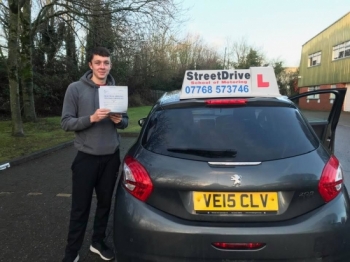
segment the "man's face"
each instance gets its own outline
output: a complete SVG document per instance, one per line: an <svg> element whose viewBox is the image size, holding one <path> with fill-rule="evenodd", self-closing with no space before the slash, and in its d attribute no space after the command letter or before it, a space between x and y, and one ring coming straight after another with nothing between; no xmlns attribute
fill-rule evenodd
<svg viewBox="0 0 350 262"><path fill-rule="evenodd" d="M97 55L94 55L92 61L88 63L93 73L93 77L94 77L100 80L105 80L111 69L111 64L110 57L105 57Z"/></svg>

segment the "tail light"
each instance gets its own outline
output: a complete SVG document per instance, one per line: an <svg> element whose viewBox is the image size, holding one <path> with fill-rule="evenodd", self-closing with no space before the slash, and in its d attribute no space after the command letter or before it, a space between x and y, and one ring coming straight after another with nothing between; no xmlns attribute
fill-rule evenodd
<svg viewBox="0 0 350 262"><path fill-rule="evenodd" d="M204 102L209 106L213 106L230 105L244 105L248 102L247 101L246 99L209 99Z"/></svg>
<svg viewBox="0 0 350 262"><path fill-rule="evenodd" d="M141 201L145 202L150 195L153 189L153 185L148 173L144 167L136 160L130 156L126 156L124 162L123 170L124 172L123 181L123 185L130 194Z"/></svg>
<svg viewBox="0 0 350 262"><path fill-rule="evenodd" d="M261 243L232 243L220 242L216 242L211 244L218 249L229 250L257 250L262 248L267 244Z"/></svg>
<svg viewBox="0 0 350 262"><path fill-rule="evenodd" d="M328 202L334 199L340 192L342 188L343 180L343 176L341 168L338 160L335 156L331 156L331 157L325 166L322 172L322 173L318 187L320 195L321 195L325 202Z"/></svg>

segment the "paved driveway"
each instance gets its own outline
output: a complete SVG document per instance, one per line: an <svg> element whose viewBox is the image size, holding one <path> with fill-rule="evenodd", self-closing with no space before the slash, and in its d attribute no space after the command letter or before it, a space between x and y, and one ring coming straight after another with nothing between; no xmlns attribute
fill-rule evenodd
<svg viewBox="0 0 350 262"><path fill-rule="evenodd" d="M43 261L48 262L62 261L68 229L70 207L71 201L71 176L70 165L76 153L76 151L73 146L68 146L53 153L21 164L2 171L0 171L0 262L20 261L35 262ZM93 220L91 214L84 243L80 253L81 261L102 261L98 256L88 251L91 237ZM135 138L122 138L121 151L122 157L135 140ZM112 246L112 221L110 218L109 225L107 242ZM94 198L91 211L94 212L96 205L96 199Z"/></svg>

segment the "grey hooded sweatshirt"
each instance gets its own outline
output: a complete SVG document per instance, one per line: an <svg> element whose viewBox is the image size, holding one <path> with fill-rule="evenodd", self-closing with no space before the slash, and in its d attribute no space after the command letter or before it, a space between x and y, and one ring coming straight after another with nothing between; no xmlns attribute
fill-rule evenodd
<svg viewBox="0 0 350 262"><path fill-rule="evenodd" d="M90 122L90 116L94 114L99 107L99 99L98 88L100 87L91 81L92 71L90 70L81 77L79 81L73 83L68 86L64 99L62 112L61 125L64 131L75 131L75 137L74 144L77 150L94 155L102 155L113 154L118 149L120 142L120 137L116 129L125 129L128 125L128 118L127 114L123 114L123 118L120 123L116 124L107 117L99 122L93 123ZM113 77L109 74L107 78L107 85L116 85Z"/></svg>

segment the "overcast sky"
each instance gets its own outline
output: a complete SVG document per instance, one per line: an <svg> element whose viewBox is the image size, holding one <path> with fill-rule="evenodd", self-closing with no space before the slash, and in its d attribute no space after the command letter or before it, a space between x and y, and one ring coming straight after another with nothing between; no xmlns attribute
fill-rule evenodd
<svg viewBox="0 0 350 262"><path fill-rule="evenodd" d="M191 7L188 12L189 20L187 24L187 32L198 34L204 38L207 43L216 47L223 53L229 37L232 41L238 41L243 38L247 40L248 44L260 49L266 56L269 60L276 59L282 60L285 66L299 66L302 45L350 11L350 0L183 0L184 7Z"/></svg>

